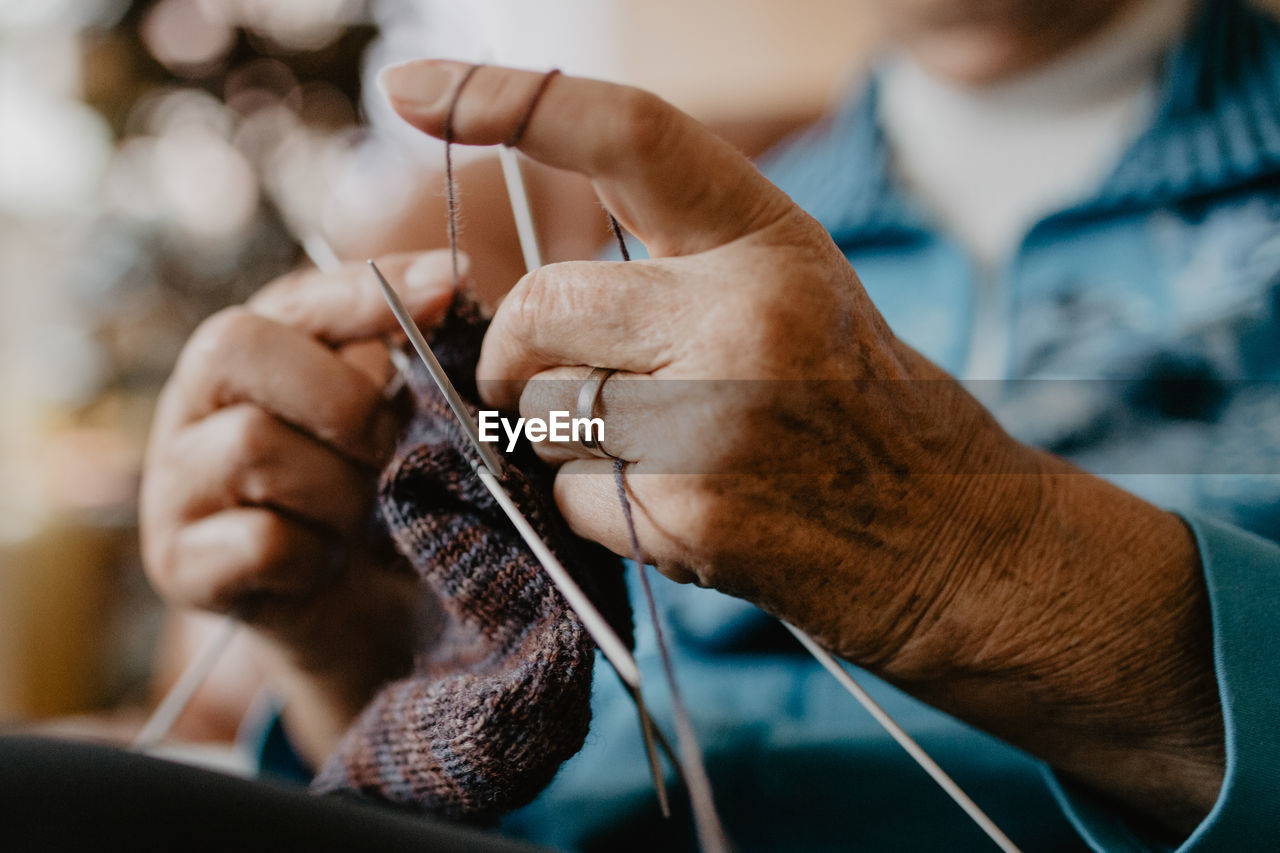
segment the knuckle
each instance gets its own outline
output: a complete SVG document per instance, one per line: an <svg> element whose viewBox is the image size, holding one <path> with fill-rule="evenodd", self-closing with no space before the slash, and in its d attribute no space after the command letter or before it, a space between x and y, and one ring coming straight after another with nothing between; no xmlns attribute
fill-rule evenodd
<svg viewBox="0 0 1280 853"><path fill-rule="evenodd" d="M144 522L140 531L140 540L143 569L151 585L162 597L171 598L173 592L171 583L173 572L171 537L168 532L160 529L163 525L148 524Z"/></svg>
<svg viewBox="0 0 1280 853"><path fill-rule="evenodd" d="M249 522L249 535L253 544L249 551L249 557L246 571L252 575L266 575L292 562L296 558L297 543L289 523L275 512L260 512L254 514Z"/></svg>
<svg viewBox="0 0 1280 853"><path fill-rule="evenodd" d="M261 505L268 504L277 493L275 472L270 468L259 466L249 466L239 470L235 479L234 490L239 496L240 500L250 505Z"/></svg>
<svg viewBox="0 0 1280 853"><path fill-rule="evenodd" d="M703 586L718 587L738 570L743 546L742 523L748 508L724 494L723 482L709 477L696 477L671 504L670 509L678 520L679 535L664 571L671 569L673 578Z"/></svg>
<svg viewBox="0 0 1280 853"><path fill-rule="evenodd" d="M187 349L195 354L204 356L231 351L242 345L246 338L257 325L257 317L244 306L233 306L215 313L202 322L193 335Z"/></svg>
<svg viewBox="0 0 1280 853"><path fill-rule="evenodd" d="M275 461L279 456L276 438L277 429L275 419L261 408L247 404L237 406L228 411L229 455L227 462L230 466L233 490L240 499L252 504L268 503L275 491L276 469Z"/></svg>
<svg viewBox="0 0 1280 853"><path fill-rule="evenodd" d="M264 410L251 404L240 404L225 410L227 441L231 458L237 468L256 468L271 459L274 451L275 419Z"/></svg>
<svg viewBox="0 0 1280 853"><path fill-rule="evenodd" d="M281 568L291 561L293 548L287 522L275 513L263 510L248 515L239 522L242 546L228 562L218 564L216 571L203 572L199 581L193 580L198 587L189 598L192 603L202 608L222 612L234 611L252 592L269 587L272 576L280 573Z"/></svg>
<svg viewBox="0 0 1280 853"><path fill-rule="evenodd" d="M175 498L171 484L168 479L157 474L155 470L148 470L145 474L139 491L139 544L142 567L147 578L157 593L166 598L175 597L174 576L176 571L175 540L181 528L180 521L176 509L178 502Z"/></svg>
<svg viewBox="0 0 1280 853"><path fill-rule="evenodd" d="M557 410L571 410L572 408L568 403L568 382L562 379L534 377L523 387L519 400L518 414L525 419L535 418L547 418L550 412Z"/></svg>
<svg viewBox="0 0 1280 853"><path fill-rule="evenodd" d="M207 380L225 368L229 357L249 346L261 321L243 306L234 306L220 311L205 319L191 336L179 359L175 374L181 384L188 385L197 377Z"/></svg>
<svg viewBox="0 0 1280 853"><path fill-rule="evenodd" d="M528 382L521 391L518 403L518 410L519 416L526 419L539 416L542 409L543 398L542 381L534 379Z"/></svg>
<svg viewBox="0 0 1280 853"><path fill-rule="evenodd" d="M615 154L646 160L655 155L664 153L669 144L676 125L675 119L677 114L673 108L655 94L639 89L626 89L620 100L619 106L621 117L617 125L620 138Z"/></svg>
<svg viewBox="0 0 1280 853"><path fill-rule="evenodd" d="M655 566L662 574L675 583L703 586L709 586L699 574L696 568L690 564L680 560L673 560Z"/></svg>
<svg viewBox="0 0 1280 853"><path fill-rule="evenodd" d="M529 343L536 343L537 332L546 322L549 317L557 315L563 307L565 296L562 278L552 266L536 269L526 276L508 298L512 304L510 316L520 339Z"/></svg>
<svg viewBox="0 0 1280 853"><path fill-rule="evenodd" d="M218 580L192 570L184 561L180 544L183 529L175 525L171 529L144 534L142 546L143 566L149 582L158 595L167 602L180 606L208 609L213 607L216 599L211 590Z"/></svg>
<svg viewBox="0 0 1280 853"><path fill-rule="evenodd" d="M544 463L554 468L575 457L561 446L548 441L539 442L530 442L531 447L536 456Z"/></svg>

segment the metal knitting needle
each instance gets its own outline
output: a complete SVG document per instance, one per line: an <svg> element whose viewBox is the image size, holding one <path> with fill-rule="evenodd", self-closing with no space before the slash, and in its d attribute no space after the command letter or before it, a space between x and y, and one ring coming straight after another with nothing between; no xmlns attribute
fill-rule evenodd
<svg viewBox="0 0 1280 853"><path fill-rule="evenodd" d="M382 274L373 260L367 260L368 264L374 274L395 317L422 361L489 472L495 477L500 477L500 464L494 451L489 445L480 440L478 430L469 410L431 350L427 342L401 299Z"/></svg>
<svg viewBox="0 0 1280 853"><path fill-rule="evenodd" d="M525 183L518 159L519 155L515 149L504 145L499 147L499 157L527 272L542 267L542 257L536 233Z"/></svg>
<svg viewBox="0 0 1280 853"><path fill-rule="evenodd" d="M499 149L499 159L527 273L543 266L543 257L535 225L529 196L517 150L507 145L501 145ZM679 774L683 776L683 770L670 746L652 720L639 689L628 686L628 690L636 706L646 753L657 799L664 818L670 818L670 809L665 782L655 744L655 736Z"/></svg>
<svg viewBox="0 0 1280 853"><path fill-rule="evenodd" d="M330 244L319 232L311 231L301 238L300 243L308 259L323 273L332 274L340 272L343 263ZM409 358L402 348L388 336L384 336L390 359L396 371L382 391L384 398L390 400L395 398L407 383L411 364Z"/></svg>
<svg viewBox="0 0 1280 853"><path fill-rule="evenodd" d="M374 273L395 316L475 448L484 466L472 465L475 472L515 527L603 653L629 687L638 690L640 683L639 669L631 653L606 620L535 530L500 482L500 464L492 448L480 440L475 421L401 300L371 259L369 265Z"/></svg>
<svg viewBox="0 0 1280 853"><path fill-rule="evenodd" d="M542 266L543 256L538 238L527 188L517 150L505 144L499 147L499 159L527 273ZM663 817L669 819L671 815L668 795L655 741L660 744L679 777L684 778L684 771L672 748L654 722L648 711L639 687L627 684L626 688L636 707L646 754L657 800Z"/></svg>
<svg viewBox="0 0 1280 853"><path fill-rule="evenodd" d="M626 686L636 707L640 722L643 742L656 796L662 816L668 820L671 816L669 802L663 772L659 762L656 743L660 743L662 748L681 780L684 780L683 768L677 758L674 750L652 720L639 690Z"/></svg>
<svg viewBox="0 0 1280 853"><path fill-rule="evenodd" d="M830 652L818 645L812 637L784 620L779 620L799 641L871 715L880 725L988 836L1004 853L1020 853L1019 849L980 808L928 754L915 740L911 738L855 680Z"/></svg>
<svg viewBox="0 0 1280 853"><path fill-rule="evenodd" d="M184 670L139 731L131 745L132 751L145 752L151 750L163 742L199 688L206 680L237 633L241 623L235 615L228 615L220 624L216 633L205 644Z"/></svg>
<svg viewBox="0 0 1280 853"><path fill-rule="evenodd" d="M641 696L639 670L632 654L534 529L500 483L500 468L493 449L481 440L471 414L397 294L371 259L369 264L392 311L484 463L483 467L472 464L473 470L511 521L618 674L637 706L646 753L661 812L665 818L670 816L670 807L655 744L655 727ZM667 753L674 766L680 768L668 746Z"/></svg>

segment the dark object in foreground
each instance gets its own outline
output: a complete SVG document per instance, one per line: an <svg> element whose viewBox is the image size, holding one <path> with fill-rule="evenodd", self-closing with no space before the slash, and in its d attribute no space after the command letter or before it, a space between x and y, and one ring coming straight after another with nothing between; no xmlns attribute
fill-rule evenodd
<svg viewBox="0 0 1280 853"><path fill-rule="evenodd" d="M301 788L233 777L104 746L35 737L0 737L0 849L16 851L93 851L97 850L164 851L272 851L304 850L311 853L363 850L415 853L537 853L535 848L474 830L437 822L349 798L315 798Z"/></svg>

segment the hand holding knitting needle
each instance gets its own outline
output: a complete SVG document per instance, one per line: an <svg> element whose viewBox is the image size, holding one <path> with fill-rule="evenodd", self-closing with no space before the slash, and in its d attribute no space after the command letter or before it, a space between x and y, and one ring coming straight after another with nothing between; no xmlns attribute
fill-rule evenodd
<svg viewBox="0 0 1280 853"><path fill-rule="evenodd" d="M425 601L412 574L384 571L391 555L373 553L363 529L369 518L378 474L393 450L403 420L381 395L392 368L380 336L398 328L363 264L353 264L336 274L298 272L268 285L245 306L226 309L203 323L188 343L159 401L140 498L144 562L154 586L173 605L240 614L254 631L289 702L286 712L292 738L314 762L322 758L381 682L408 671L412 631L433 621L415 610ZM383 266L396 282L407 282L405 298L418 321L427 325L440 317L452 296L449 253L384 259Z"/></svg>
<svg viewBox="0 0 1280 853"><path fill-rule="evenodd" d="M1221 776L1221 727L1208 640L1207 607L1191 537L1178 519L1009 437L960 385L892 334L830 236L729 146L658 98L634 89L568 77L553 80L519 141L520 150L542 163L586 175L609 210L648 247L652 260L633 263L574 262L543 267L522 279L496 313L477 372L488 403L529 416L574 409L573 393L594 366L617 370L604 390L605 450L629 462L627 477L644 554L665 573L749 599L931 702L1037 753L1075 777L1172 828L1192 826L1212 805ZM581 447L542 445L543 457L559 465L555 499L574 530L625 555L630 551L607 460ZM474 75L457 103L452 133L459 144L497 144L510 138L543 76L487 67ZM421 61L390 70L382 80L398 112L419 129L439 137L465 65Z"/></svg>

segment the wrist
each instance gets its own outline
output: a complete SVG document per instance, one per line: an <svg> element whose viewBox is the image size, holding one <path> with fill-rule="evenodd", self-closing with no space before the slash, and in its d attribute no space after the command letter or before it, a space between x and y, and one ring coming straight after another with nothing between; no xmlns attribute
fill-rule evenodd
<svg viewBox="0 0 1280 853"><path fill-rule="evenodd" d="M915 591L897 619L912 628L886 647L892 653L884 655L872 667L890 680L912 684L952 683L958 678L997 677L1022 656L1022 646L1034 643L1022 622L1036 619L1025 598L1036 588L1039 563L1031 555L1038 551L1044 515L1053 512L1048 457L1013 441L997 428L977 431L950 455L950 469L920 477L916 487L934 495L924 505L934 507L917 527L928 536L907 574Z"/></svg>
<svg viewBox="0 0 1280 853"><path fill-rule="evenodd" d="M966 509L956 513L974 532L950 556L956 566L947 606L916 635L885 674L920 697L1046 759L1058 769L1169 829L1190 830L1215 801L1223 770L1223 729L1212 655L1212 637L1207 596L1192 535L1180 519L1048 455L1023 447L1019 474L972 478Z"/></svg>
<svg viewBox="0 0 1280 853"><path fill-rule="evenodd" d="M306 762L316 767L328 756L354 720L383 685L407 675L412 667L414 650L427 646L439 621L435 601L411 575L389 566L355 560L322 594L307 600L274 601L257 609L253 623L264 665L284 702L282 717L290 738Z"/></svg>

